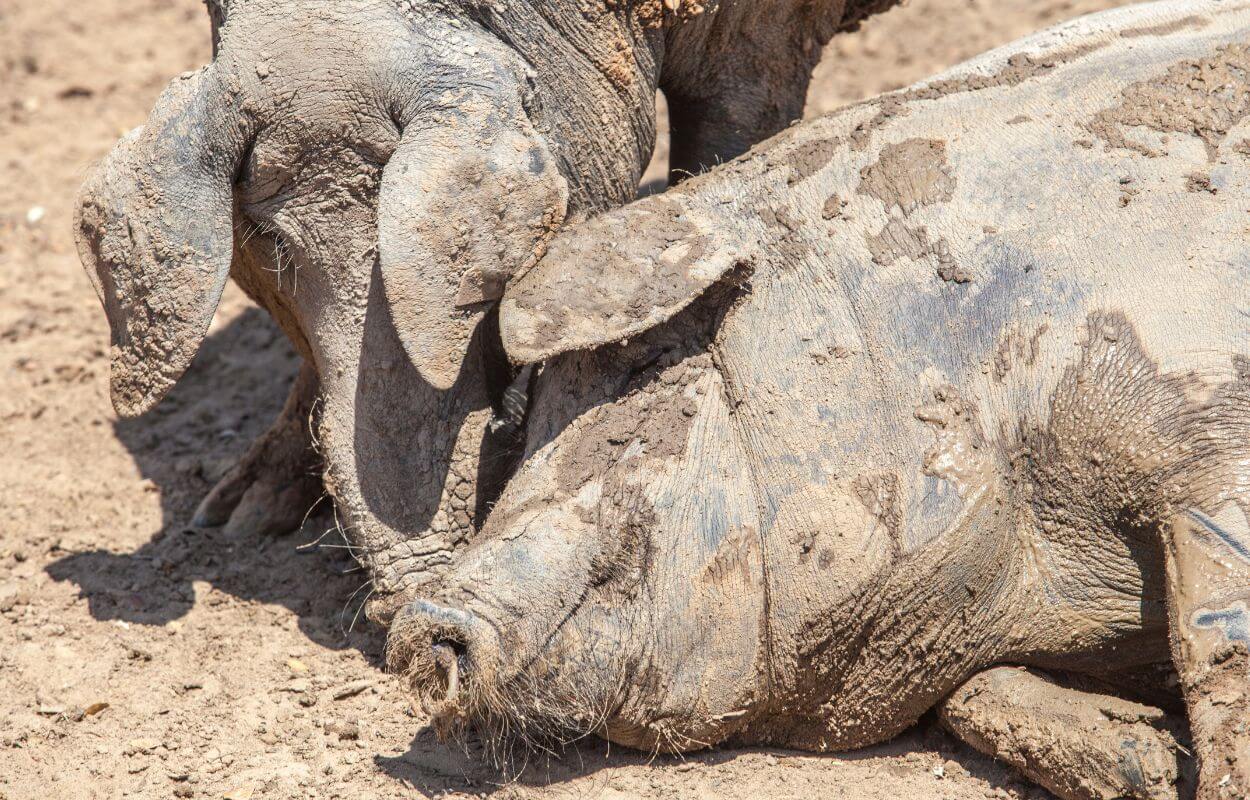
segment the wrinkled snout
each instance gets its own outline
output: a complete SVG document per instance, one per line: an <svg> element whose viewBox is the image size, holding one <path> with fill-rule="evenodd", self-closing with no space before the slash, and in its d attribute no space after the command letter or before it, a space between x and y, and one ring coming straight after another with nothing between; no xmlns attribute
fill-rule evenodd
<svg viewBox="0 0 1250 800"><path fill-rule="evenodd" d="M498 644L493 629L478 617L466 611L442 606L426 600L417 600L404 607L393 620L388 640L387 659L391 669L407 676L426 713L430 715L442 732L456 726L472 712L474 691L490 681L497 668Z"/></svg>

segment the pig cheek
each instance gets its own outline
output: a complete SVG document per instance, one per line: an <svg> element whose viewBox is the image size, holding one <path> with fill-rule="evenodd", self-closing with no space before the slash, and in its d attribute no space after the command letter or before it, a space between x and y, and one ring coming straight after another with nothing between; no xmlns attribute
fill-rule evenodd
<svg viewBox="0 0 1250 800"><path fill-rule="evenodd" d="M591 599L564 628L544 659L549 669L560 672L563 680L575 682L586 705L601 714L621 705L627 691L632 692L630 677L637 660L635 655L642 632L626 620L627 610L618 605L599 602Z"/></svg>

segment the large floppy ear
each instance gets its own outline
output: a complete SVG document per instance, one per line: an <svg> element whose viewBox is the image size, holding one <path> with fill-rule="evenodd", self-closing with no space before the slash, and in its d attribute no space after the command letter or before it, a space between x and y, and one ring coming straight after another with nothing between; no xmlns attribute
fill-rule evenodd
<svg viewBox="0 0 1250 800"><path fill-rule="evenodd" d="M389 306L400 341L421 376L437 389L449 389L456 380L474 330L512 275L532 264L551 235L565 220L569 191L551 153L526 114L521 97L523 79L505 63L482 54L447 90L403 122L402 137L383 172L378 215L381 272Z"/></svg>
<svg viewBox="0 0 1250 800"><path fill-rule="evenodd" d="M149 410L164 396L190 364L212 320L229 273L233 246L232 182L240 154L237 129L214 136L220 114L209 68L172 82L158 100L147 124L124 137L88 178L79 193L75 229L80 257L103 303L110 326L112 345L111 392L114 406L121 416L134 416Z"/></svg>
<svg viewBox="0 0 1250 800"><path fill-rule="evenodd" d="M532 364L570 350L586 349L630 338L670 319L748 257L729 227L716 223L716 217L697 208L691 196L672 193L653 196L571 228L557 236L538 265L508 286L500 310L500 327L505 351L515 364Z"/></svg>

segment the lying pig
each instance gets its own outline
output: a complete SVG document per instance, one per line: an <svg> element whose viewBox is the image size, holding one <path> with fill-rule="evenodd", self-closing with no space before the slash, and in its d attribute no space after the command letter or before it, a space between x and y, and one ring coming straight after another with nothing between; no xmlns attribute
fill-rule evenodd
<svg viewBox="0 0 1250 800"><path fill-rule="evenodd" d="M681 752L732 741L834 752L888 740L936 706L954 731L1065 797L1175 797L1186 767L1163 711L1090 687L1140 685L1162 698L1183 694L1204 799L1250 793L1250 655L1250 294L1250 0L1173 0L1099 14L1036 35L904 91L795 127L712 173L582 225L556 240L539 265L509 286L499 313L504 346L519 364L546 360L533 395L525 458L481 535L448 572L443 588L401 609L390 632L389 663L406 672L441 724L472 721L494 738L570 737L592 732L629 747Z"/></svg>

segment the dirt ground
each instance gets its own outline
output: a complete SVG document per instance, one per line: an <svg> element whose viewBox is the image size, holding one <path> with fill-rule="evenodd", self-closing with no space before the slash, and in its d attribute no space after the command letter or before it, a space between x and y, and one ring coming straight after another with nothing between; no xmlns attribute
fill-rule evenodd
<svg viewBox="0 0 1250 800"><path fill-rule="evenodd" d="M506 784L476 754L439 744L381 664L382 637L359 617L364 582L322 513L291 537L269 538L186 528L195 503L278 411L296 364L290 350L264 315L231 288L196 364L166 403L142 420L118 421L107 399L106 321L78 262L70 232L72 201L86 169L125 130L141 122L165 81L209 58L208 18L196 0L0 0L0 521L0 800L103 798L390 798L394 797L603 798L642 797L1042 798L1048 796L928 725L884 747L842 756L815 757L786 751L715 751L682 759L645 757L589 742L559 758L540 761ZM830 45L811 97L812 114L901 85L1060 19L1125 3L1121 0L913 0Z"/></svg>

